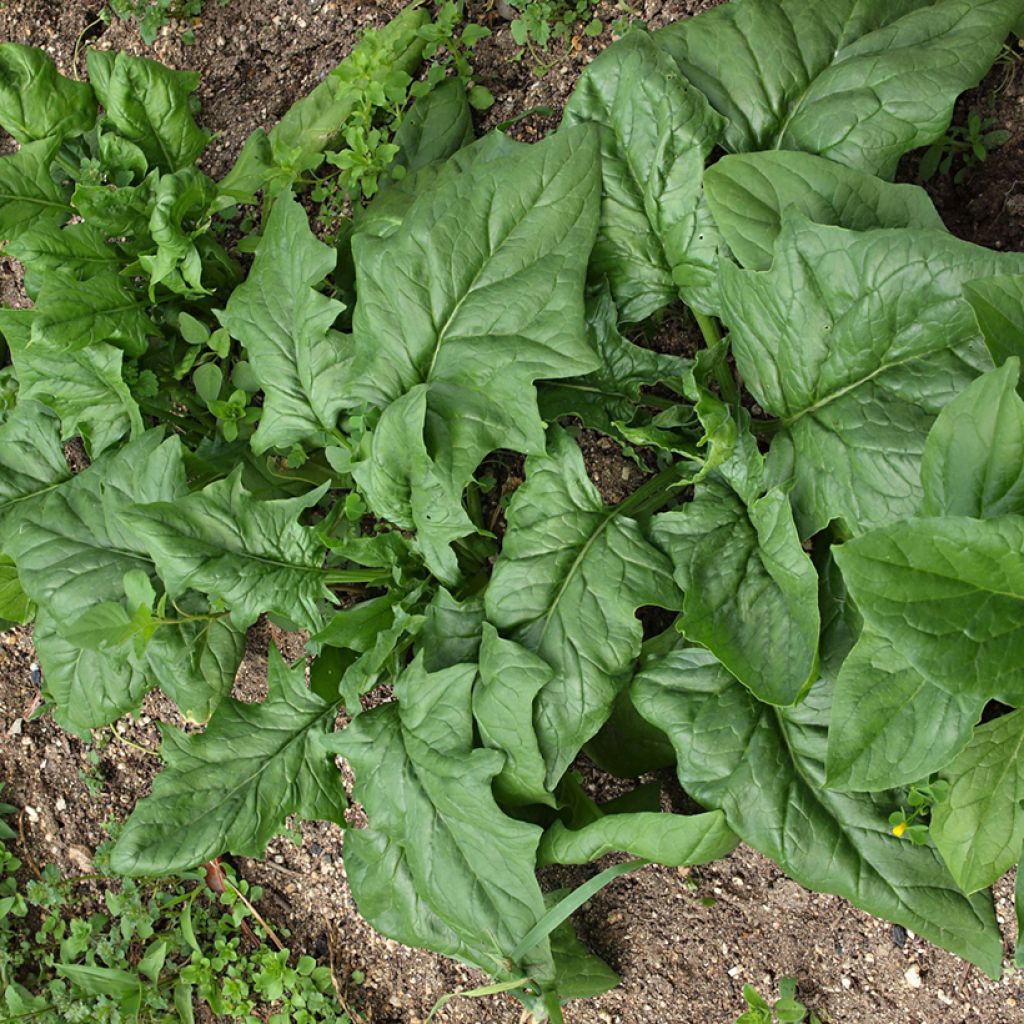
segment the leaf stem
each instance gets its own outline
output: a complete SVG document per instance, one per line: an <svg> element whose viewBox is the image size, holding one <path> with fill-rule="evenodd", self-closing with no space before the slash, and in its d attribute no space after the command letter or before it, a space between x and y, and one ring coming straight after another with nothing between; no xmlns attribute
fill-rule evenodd
<svg viewBox="0 0 1024 1024"><path fill-rule="evenodd" d="M660 507L670 495L674 486L678 481L682 464L675 464L648 479L644 484L615 507L615 514L620 515L629 515L635 518L643 515Z"/></svg>
<svg viewBox="0 0 1024 1024"><path fill-rule="evenodd" d="M715 368L714 375L724 401L731 405L739 404L740 398L739 390L732 373L723 357ZM716 319L712 316L708 316L700 313L695 310L691 310L708 348L712 349L722 341L722 336Z"/></svg>
<svg viewBox="0 0 1024 1024"><path fill-rule="evenodd" d="M391 576L389 570L368 570L364 569L354 570L328 569L323 572L328 583L348 584L346 583L367 584L383 583L390 580Z"/></svg>

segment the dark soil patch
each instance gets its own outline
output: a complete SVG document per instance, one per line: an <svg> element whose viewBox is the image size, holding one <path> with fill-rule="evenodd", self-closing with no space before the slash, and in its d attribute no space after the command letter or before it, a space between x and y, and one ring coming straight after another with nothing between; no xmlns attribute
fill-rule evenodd
<svg viewBox="0 0 1024 1024"><path fill-rule="evenodd" d="M802 996L825 1020L850 1024L1012 1024L1024 1019L1024 975L1018 973L993 984L963 962L830 896L807 892L753 851L742 847L728 859L700 870L649 868L617 881L577 914L581 935L623 975L622 987L597 1000L568 1008L572 1024L729 1024L742 1010L741 987L747 981L771 992L783 973L800 978ZM211 0L189 47L174 28L146 48L130 25L93 26L95 44L155 57L176 67L201 70L202 122L218 133L205 162L210 173L221 174L251 129L272 122L347 52L361 27L384 22L402 6L395 0L233 0L223 9ZM36 863L54 862L69 874L86 873L107 819L122 819L149 787L158 759L137 749L157 747L156 720L178 721L172 707L158 695L150 696L141 716L96 736L97 768L86 760L87 747L45 719L25 721L36 695L30 672L33 648L26 630L0 635L0 775L6 799L20 806L27 850ZM359 916L345 884L340 828L314 823L301 826L302 846L280 837L271 844L265 862L237 861L240 872L267 890L261 910L275 926L290 928L294 947L333 961L350 1002L376 1024L420 1024L441 993L481 983L479 975L440 957L407 949L374 933ZM953 231L996 248L1024 248L1024 80L1024 73L997 88L996 115L1015 135L964 187L938 181L931 187ZM478 65L498 102L477 121L482 130L537 104L560 109L581 68L610 40L582 37L541 81L531 75L529 62L515 63L511 33L482 0L469 5L496 30L479 48ZM0 38L44 46L68 74L77 38L94 19L98 0L11 0L0 9ZM604 438L585 430L580 439L592 478L611 501L634 489L644 473ZM513 1024L520 1015L511 999L456 1001L437 1018L452 1024ZM270 626L254 634L235 691L244 700L260 698ZM635 10L655 26L714 5L690 0L644 0ZM0 298L22 302L16 267L0 259ZM689 351L693 341L676 324L651 344L666 351ZM521 463L513 458L498 476L499 489L513 489L521 480ZM521 139L537 138L557 120L533 118L516 129ZM1004 925L1013 917L1009 882L997 887L997 910ZM1000 79L993 78L962 105L961 114L984 98ZM274 639L294 658L302 642L278 634ZM562 871L558 881L577 885L590 871ZM362 988L348 980L357 968L368 976ZM619 13L609 1L601 10L610 19Z"/></svg>
<svg viewBox="0 0 1024 1024"><path fill-rule="evenodd" d="M991 123L991 128L1008 130L1011 136L1006 144L991 151L985 161L974 165L958 184L954 179L964 163L957 157L948 175L937 174L925 184L946 224L953 233L968 241L999 250L1018 251L1024 248L1024 49L1019 41L1005 50L1003 57L977 89L960 98L954 116L954 124L964 125L972 112ZM900 178L907 181L917 181L918 157L912 154L902 164Z"/></svg>

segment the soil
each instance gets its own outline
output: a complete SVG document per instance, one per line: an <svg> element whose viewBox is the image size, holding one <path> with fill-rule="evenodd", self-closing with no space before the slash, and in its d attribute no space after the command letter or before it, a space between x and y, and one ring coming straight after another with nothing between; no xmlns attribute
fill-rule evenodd
<svg viewBox="0 0 1024 1024"><path fill-rule="evenodd" d="M1009 971L999 983L906 932L853 909L841 899L807 892L750 849L740 847L730 858L693 871L650 867L617 880L575 916L582 937L623 975L620 988L598 999L568 1007L567 1021L584 1024L729 1024L744 1009L741 987L750 982L773 996L780 975L799 978L801 998L826 1021L847 1024L1011 1024L1024 1020L1024 972ZM252 128L271 125L295 98L305 93L348 51L360 27L383 23L401 7L399 0L231 0L223 7L209 0L191 46L180 41L180 26L165 30L153 46L144 46L131 23L97 24L100 0L10 0L0 3L0 38L45 47L65 73L84 72L75 44L85 32L91 45L120 49L201 71L202 122L218 133L204 161L210 174L223 172ZM68 874L87 873L108 819L123 819L156 772L157 720L178 721L173 706L151 694L137 721L124 720L94 737L91 747L58 729L48 717L27 720L36 698L30 634L23 630L0 635L0 774L5 799L23 809L17 819L28 864L56 863ZM291 930L293 947L332 961L349 1003L374 1024L420 1024L440 994L482 983L480 975L440 957L409 949L375 934L359 917L345 883L340 828L309 822L301 826L301 846L286 837L273 841L263 862L237 859L239 872L266 889L261 911L277 927ZM928 185L953 232L994 248L1024 249L1024 78L1017 53L958 107L958 120L976 108L1012 132L1012 139L960 185L939 178ZM481 131L534 105L560 108L581 69L610 39L580 36L543 79L532 77L529 61L519 62L507 26L485 1L469 5L495 32L478 47L476 63L498 102L477 120ZM610 501L636 488L642 470L597 434L582 432L580 439L592 477ZM500 996L482 1000L456 1000L436 1017L451 1024L512 1024L520 1017L513 1001ZM267 642L275 631L265 623L253 631L235 695L250 701L261 697ZM632 7L654 26L715 5L687 0L645 0ZM0 258L0 296L10 304L23 304L17 265ZM996 888L998 920L1012 930L1011 878ZM517 127L521 138L538 137L558 119L533 117ZM302 639L277 634L274 638L292 659L301 653ZM593 870L561 870L559 884L577 884ZM599 12L609 21L620 14L609 1ZM350 980L354 970L365 972L366 983L355 987ZM90 748L100 755L95 767L85 757ZM518 482L518 464L507 480Z"/></svg>

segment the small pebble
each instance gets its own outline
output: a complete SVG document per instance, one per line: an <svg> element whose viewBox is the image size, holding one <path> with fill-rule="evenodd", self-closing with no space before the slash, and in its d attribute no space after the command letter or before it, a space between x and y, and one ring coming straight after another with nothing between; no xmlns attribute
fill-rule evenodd
<svg viewBox="0 0 1024 1024"><path fill-rule="evenodd" d="M908 986L914 989L919 989L922 985L922 979L919 965L913 963L905 973L904 977Z"/></svg>

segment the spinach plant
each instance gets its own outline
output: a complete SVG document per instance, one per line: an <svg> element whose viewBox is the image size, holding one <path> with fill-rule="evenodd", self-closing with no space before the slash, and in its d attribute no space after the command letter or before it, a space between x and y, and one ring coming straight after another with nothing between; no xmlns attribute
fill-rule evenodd
<svg viewBox="0 0 1024 1024"><path fill-rule="evenodd" d="M843 896L999 975L1003 946L988 887L1021 856L1024 406L1018 394L1024 330L1024 255L988 251L951 237L922 189L890 182L902 154L942 139L958 94L978 83L1024 10L1024 0L738 0L653 33L634 30L587 66L554 134L529 147L495 132L474 142L465 88L446 84L417 99L395 138L399 153L332 246L315 237L295 193L333 149L358 87L387 89L416 56L424 15L409 9L373 45L389 54L367 86L362 62L344 65L270 131L253 134L230 174L214 183L193 167L207 137L191 118L189 77L124 57L91 55L91 86L62 79L38 53L4 48L0 119L22 146L0 163L0 231L24 266L33 309L0 313L11 357L0 437L0 616L34 623L46 694L58 722L83 733L136 708L159 685L204 732L164 729L164 770L129 819L111 857L125 875L185 871L227 850L257 857L291 814L345 824L347 800L336 761L348 760L369 825L346 833L346 872L360 910L382 933L483 968L538 1020L562 1020L561 1004L611 987L616 975L576 939L568 915L601 885L643 863L702 864L747 841L805 886ZM229 696L246 630L262 615L308 634L309 667L269 654L267 700L250 705ZM652 474L623 502L606 503L569 428L580 421L629 445ZM581 756L625 778L673 765L698 814L664 812L657 784L600 805L572 769ZM658 353L627 339L669 309L693 319L705 342L691 358ZM263 194L249 268L218 240L215 212ZM587 863L614 851L631 855L573 893L544 891L537 867ZM72 474L60 445L79 436L92 464Z"/></svg>

